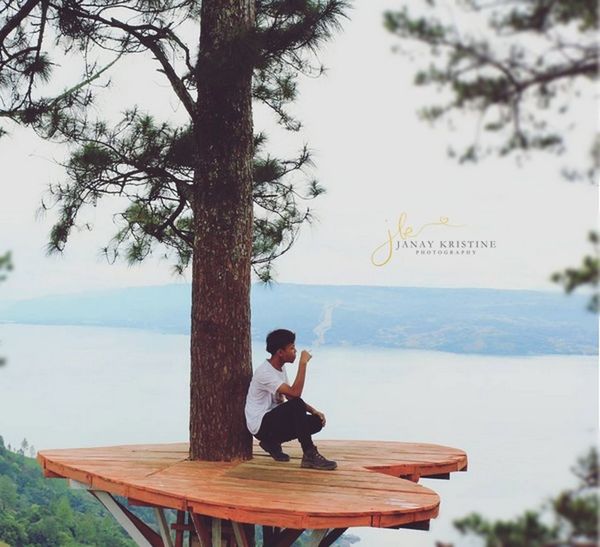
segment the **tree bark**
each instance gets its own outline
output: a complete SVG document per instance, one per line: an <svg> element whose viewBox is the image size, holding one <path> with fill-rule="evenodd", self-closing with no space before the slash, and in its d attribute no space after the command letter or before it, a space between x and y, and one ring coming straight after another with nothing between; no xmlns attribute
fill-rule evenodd
<svg viewBox="0 0 600 547"><path fill-rule="evenodd" d="M251 95L252 61L244 52L245 40L253 30L255 17L253 0L202 0L200 51L197 65L198 109L194 125L197 153L192 206L194 214L194 241L192 295L190 432L190 456L191 460L227 461L252 458L252 438L246 428L244 414L245 397L252 372L250 333L250 287L252 240L252 178L253 132Z"/></svg>

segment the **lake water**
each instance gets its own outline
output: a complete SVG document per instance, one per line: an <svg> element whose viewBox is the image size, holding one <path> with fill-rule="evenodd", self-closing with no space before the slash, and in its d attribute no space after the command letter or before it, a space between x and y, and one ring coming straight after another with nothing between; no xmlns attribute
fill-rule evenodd
<svg viewBox="0 0 600 547"><path fill-rule="evenodd" d="M303 398L327 414L328 426L314 439L364 439L435 443L461 448L469 454L469 472L453 474L450 480L423 480L423 484L437 491L442 499L439 517L431 522L431 531L352 529L364 546L432 546L436 540L453 541L458 545L476 545L455 533L451 521L476 510L492 518L511 518L526 509L539 507L545 500L577 482L570 470L576 459L598 441L598 368L595 356L497 357L418 351L322 346L314 349ZM49 326L2 325L0 329L0 354L8 357L8 364L0 370L0 433L8 444L19 446L24 436L37 449L186 441L188 433L189 376L188 337L125 329ZM262 345L254 347L255 366L265 358ZM294 379L295 367L287 364L289 378Z"/></svg>

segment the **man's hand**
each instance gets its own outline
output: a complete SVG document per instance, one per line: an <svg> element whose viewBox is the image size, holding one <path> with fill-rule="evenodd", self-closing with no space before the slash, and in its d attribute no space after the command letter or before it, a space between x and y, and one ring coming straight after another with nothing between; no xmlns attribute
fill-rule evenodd
<svg viewBox="0 0 600 547"><path fill-rule="evenodd" d="M324 427L326 423L326 419L324 414L323 413L318 411L314 411L314 415L319 417L321 420L323 427Z"/></svg>
<svg viewBox="0 0 600 547"><path fill-rule="evenodd" d="M312 357L312 355L306 350L302 350L300 358L300 364L305 363L303 364L307 364L310 360Z"/></svg>
<svg viewBox="0 0 600 547"><path fill-rule="evenodd" d="M301 397L304 385L307 368L307 364L313 356L306 350L302 350L299 362L296 378L291 386L284 383L278 387L278 392L284 395L289 399L289 397L296 398ZM296 357L296 353L294 349L294 360Z"/></svg>

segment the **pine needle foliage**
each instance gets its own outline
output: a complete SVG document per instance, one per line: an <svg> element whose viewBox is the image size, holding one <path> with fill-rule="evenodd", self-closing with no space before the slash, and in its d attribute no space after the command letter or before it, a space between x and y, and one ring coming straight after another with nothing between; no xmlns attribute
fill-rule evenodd
<svg viewBox="0 0 600 547"><path fill-rule="evenodd" d="M6 0L0 14L0 118L31 127L41 137L67 144L71 156L64 162L65 180L50 186L41 209L56 208L59 216L49 235L48 252L62 252L86 207L95 207L104 196L120 196L129 204L114 217L119 229L102 251L111 262L121 257L132 263L141 261L158 249L173 260L175 270L182 273L189 264L194 250L192 199L197 141L203 137L196 134L195 121L202 106L196 101L198 63L221 85L227 86L229 76L250 63L253 68L252 99L267 106L285 130L298 131L302 125L287 109L297 97L298 78L302 75L319 76L324 70L316 55L319 47L337 31L350 6L346 0L277 0L256 2L256 23L252 31L235 36L224 46L236 54L209 57L197 50L198 36L189 26L198 23L201 3L193 0L30 0L26 2ZM294 158L277 158L267 153L267 136L260 132L255 135L253 269L264 282L272 278L274 260L289 250L303 225L314 220L307 203L325 191L310 175L313 166L309 148L305 145ZM122 118L114 124L97 116L93 108L98 94L102 93L112 69L127 56L150 52L189 120L181 126L160 119L132 104L124 104ZM82 57L84 66L79 81L59 93L47 94L57 66L76 51ZM226 67L223 58L236 60Z"/></svg>
<svg viewBox="0 0 600 547"><path fill-rule="evenodd" d="M476 118L474 136L465 146L449 146L449 155L462 163L475 162L494 154L500 157L516 156L519 162L540 151L561 154L566 151L580 125L569 117L579 97L590 92L598 78L599 54L597 1L591 0L518 0L510 2L488 2L484 0L456 0L453 5L461 16L462 26L458 25L447 5L434 0L425 0L418 15L414 3L384 14L384 27L399 38L403 53L412 54L410 43L425 48L430 63L416 72L414 81L417 86L428 86L437 90L443 102L423 107L419 112L422 119L432 124L445 120L453 127L457 115ZM568 294L579 287L591 288L593 293L588 309L597 312L600 308L598 297L598 235L594 232L589 236L595 252L583 258L581 266L553 274L552 281L563 285ZM600 173L600 137L596 133L589 144L588 166L564 167L561 174L569 181L586 180L597 185ZM478 21L480 26L467 28L466 21Z"/></svg>
<svg viewBox="0 0 600 547"><path fill-rule="evenodd" d="M0 256L0 282L6 281L7 274L3 272L8 272L13 269L12 258L11 252L7 252ZM0 355L0 367L6 364L6 359Z"/></svg>
<svg viewBox="0 0 600 547"><path fill-rule="evenodd" d="M411 44L429 51L430 64L419 69L415 75L415 85L435 87L444 102L422 108L420 116L431 124L445 119L452 123L456 114L475 114L474 139L462 148L450 147L449 154L460 162L474 162L493 153L502 156L516 154L521 161L535 151L546 151L559 154L564 152L570 135L569 124L563 123L580 94L591 89L598 75L597 3L592 0L519 0L512 2L490 2L483 0L458 0L452 4L462 24L457 23L449 5L433 0L424 0L419 7L408 3L399 10L384 13L384 27L401 39L399 49L412 56ZM594 151L599 142L590 142L590 166L584 169L565 169L564 175L572 179L588 179L596 182L600 165Z"/></svg>
<svg viewBox="0 0 600 547"><path fill-rule="evenodd" d="M596 313L600 312L600 296L598 292L599 278L600 255L599 236L598 232L593 231L588 234L588 239L593 247L592 253L583 257L580 267L575 267L567 268L561 272L554 273L551 277L552 281L562 285L567 293L572 293L577 287L586 287L592 290L592 294L588 306L588 310Z"/></svg>
<svg viewBox="0 0 600 547"><path fill-rule="evenodd" d="M486 547L590 547L597 544L599 539L598 522L599 499L598 494L598 452L596 447L592 447L587 453L579 458L571 471L579 480L579 484L574 488L562 492L543 506L541 511L529 510L512 520L490 521L476 512L455 521L454 525L461 534L475 536L481 539ZM551 518L543 518L543 512L549 513Z"/></svg>

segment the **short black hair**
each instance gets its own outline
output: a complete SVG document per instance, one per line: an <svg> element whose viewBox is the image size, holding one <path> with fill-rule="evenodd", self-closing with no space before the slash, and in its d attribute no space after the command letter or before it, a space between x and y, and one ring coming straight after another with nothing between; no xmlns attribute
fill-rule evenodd
<svg viewBox="0 0 600 547"><path fill-rule="evenodd" d="M295 333L286 329L276 329L268 334L266 338L266 351L272 355L273 355L280 349L284 348L289 344L294 343L296 337Z"/></svg>

